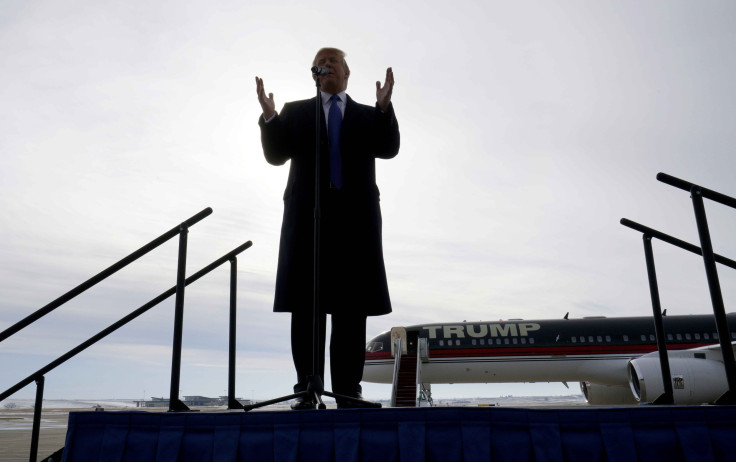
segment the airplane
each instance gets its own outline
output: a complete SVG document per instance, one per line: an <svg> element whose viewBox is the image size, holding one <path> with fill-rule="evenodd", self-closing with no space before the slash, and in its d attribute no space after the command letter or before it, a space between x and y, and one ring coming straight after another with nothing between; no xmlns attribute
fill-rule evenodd
<svg viewBox="0 0 736 462"><path fill-rule="evenodd" d="M652 402L664 392L653 317L587 317L570 320L567 313L562 319L531 320L513 319L485 322L434 323L405 327L408 344L416 350L419 339L426 339L428 349L422 356L421 381L426 384L455 383L562 382L579 382L586 401L591 405L614 404L632 404ZM713 315L689 315L665 316L663 320L676 404L697 404L713 402L729 389ZM394 366L390 330L376 336L367 343L363 381L379 383L392 383ZM736 347L736 313L728 313L727 318L732 345Z"/></svg>

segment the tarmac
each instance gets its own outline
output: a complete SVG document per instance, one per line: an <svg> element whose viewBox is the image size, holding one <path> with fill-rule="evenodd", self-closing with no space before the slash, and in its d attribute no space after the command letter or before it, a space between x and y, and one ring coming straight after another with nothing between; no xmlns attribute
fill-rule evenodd
<svg viewBox="0 0 736 462"><path fill-rule="evenodd" d="M29 461L33 416L33 409L0 409L0 461ZM38 460L42 460L60 449L64 446L67 428L68 417L69 411L80 411L77 409L51 409L42 411L39 438Z"/></svg>
<svg viewBox="0 0 736 462"><path fill-rule="evenodd" d="M30 453L32 432L33 409L0 409L0 462L28 461ZM69 412L94 411L95 407L87 409L76 407L74 408L59 408L43 409L41 416L41 422L39 436L38 461L43 460L65 446ZM141 408L122 407L118 408L104 408L104 412L138 410L148 412L167 412L168 408ZM193 408L193 410L205 410L209 412L230 412L223 407L208 407L206 408ZM270 406L267 410L274 409L278 406ZM283 405L284 409L288 409L288 405Z"/></svg>

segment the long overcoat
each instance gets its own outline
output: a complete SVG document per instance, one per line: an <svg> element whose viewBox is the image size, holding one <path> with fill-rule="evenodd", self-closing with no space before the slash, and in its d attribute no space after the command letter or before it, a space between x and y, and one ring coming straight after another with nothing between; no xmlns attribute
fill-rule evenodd
<svg viewBox="0 0 736 462"><path fill-rule="evenodd" d="M320 210L319 276L320 311L327 313L351 313L368 316L386 314L391 311L382 246L382 220L380 208L380 193L376 183L375 158L390 159L398 154L400 143L399 129L392 105L384 113L377 105L373 107L356 103L348 95L341 130L343 186L339 189L332 187L329 180L329 148L324 113L320 105ZM284 210L280 241L274 308L275 312L292 312L312 309L314 288L315 168L316 132L316 98L285 104L281 112L266 124L260 116L261 140L266 161L274 165L282 165L290 160L290 170L283 198Z"/></svg>

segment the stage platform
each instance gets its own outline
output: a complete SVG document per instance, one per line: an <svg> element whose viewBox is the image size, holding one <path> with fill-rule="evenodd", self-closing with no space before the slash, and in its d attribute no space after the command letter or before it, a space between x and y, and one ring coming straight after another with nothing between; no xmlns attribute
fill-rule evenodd
<svg viewBox="0 0 736 462"><path fill-rule="evenodd" d="M426 461L586 461L630 462L635 461L736 461L736 408L720 406L640 406L611 408L534 408L474 407L299 411L285 411L154 413L137 411L73 412L69 415L68 430L63 460L68 462L89 461L267 461L403 462Z"/></svg>

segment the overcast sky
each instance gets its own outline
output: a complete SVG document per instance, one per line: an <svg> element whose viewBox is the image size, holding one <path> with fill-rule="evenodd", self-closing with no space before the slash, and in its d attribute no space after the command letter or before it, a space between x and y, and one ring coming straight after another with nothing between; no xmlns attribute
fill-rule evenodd
<svg viewBox="0 0 736 462"><path fill-rule="evenodd" d="M289 316L271 313L284 189L289 166L273 167L264 160L260 144L254 76L261 76L278 104L314 95L309 69L316 50L326 45L345 49L351 70L348 92L358 102L374 104L376 83L392 65L396 79L393 100L403 139L399 157L377 163L384 222L384 251L394 313L368 320L368 337L399 325L497 319L651 315L641 235L618 224L622 216L699 244L689 193L655 181L661 171L735 197L736 95L736 3L729 1L407 1L403 2L199 1L4 1L0 9L0 327L6 328L204 208L213 207L214 214L189 230L188 275L249 239L255 243L238 260L238 397L266 399L290 393L295 378L289 350ZM0 391L7 388L175 284L177 244L174 240L0 345ZM46 398L134 398L169 395L174 300L169 300L47 376ZM186 290L181 395L226 395L229 269L225 266ZM701 258L656 241L654 246L663 307L671 314L712 313ZM568 393L562 384L435 386L435 397ZM706 204L716 253L736 258L736 211L711 202ZM736 276L730 268L718 267L727 311L736 303ZM365 384L367 398L389 398L390 386ZM33 397L32 385L14 396Z"/></svg>

